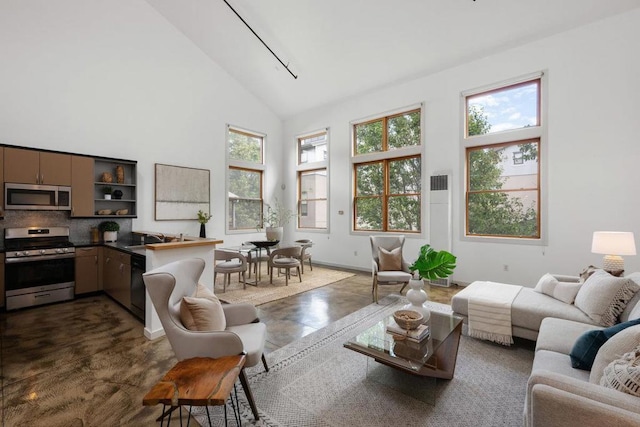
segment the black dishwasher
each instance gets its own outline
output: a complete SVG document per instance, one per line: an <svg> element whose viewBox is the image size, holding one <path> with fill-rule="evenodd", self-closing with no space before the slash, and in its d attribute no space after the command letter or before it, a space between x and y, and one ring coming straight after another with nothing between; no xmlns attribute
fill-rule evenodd
<svg viewBox="0 0 640 427"><path fill-rule="evenodd" d="M142 255L134 254L131 257L131 312L145 323L145 317L146 295L145 287L142 276L146 269L146 257Z"/></svg>

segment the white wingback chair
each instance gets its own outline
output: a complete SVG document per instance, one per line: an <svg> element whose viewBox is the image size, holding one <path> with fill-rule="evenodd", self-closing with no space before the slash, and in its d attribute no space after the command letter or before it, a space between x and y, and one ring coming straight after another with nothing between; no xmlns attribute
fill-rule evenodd
<svg viewBox="0 0 640 427"><path fill-rule="evenodd" d="M370 236L370 240L372 252L372 272L373 280L372 291L374 303L378 303L378 285L403 284L400 293L402 292L412 277L409 267L409 263L405 261L402 253L405 237L401 236ZM380 258L379 260L380 247L390 252L395 249L400 248L401 266L401 270L382 270L380 267Z"/></svg>
<svg viewBox="0 0 640 427"><path fill-rule="evenodd" d="M263 352L266 336L266 324L259 322L255 306L244 303L222 305L226 321L226 329L222 331L192 331L183 326L180 316L180 306L183 296L193 296L205 266L204 260L196 258L175 261L143 274L143 279L166 335L178 360L199 357L208 357L215 358L246 353L245 368L255 366L261 361L268 372L268 367ZM258 419L258 414L243 367L239 377L255 418Z"/></svg>

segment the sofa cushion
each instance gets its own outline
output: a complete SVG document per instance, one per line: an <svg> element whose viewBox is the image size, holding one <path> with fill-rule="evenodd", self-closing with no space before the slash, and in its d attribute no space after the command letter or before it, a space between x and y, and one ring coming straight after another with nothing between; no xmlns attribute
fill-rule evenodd
<svg viewBox="0 0 640 427"><path fill-rule="evenodd" d="M540 330L536 344L535 350L549 350L569 355L577 339L586 332L596 329L603 329L601 327L591 324L549 317L543 320L541 325Z"/></svg>
<svg viewBox="0 0 640 427"><path fill-rule="evenodd" d="M569 355L547 350L540 350L536 352L531 373L542 370L545 370L571 377L585 382L589 381L589 372L572 368L569 359Z"/></svg>
<svg viewBox="0 0 640 427"><path fill-rule="evenodd" d="M573 305L562 302L546 295L535 292L532 288L522 288L512 303L512 325L539 331L542 320L547 317L553 317L591 324L595 322L579 309Z"/></svg>
<svg viewBox="0 0 640 427"><path fill-rule="evenodd" d="M599 384L605 387L611 388L640 398L640 346L630 352L625 354L619 359L615 360L605 367L603 375Z"/></svg>
<svg viewBox="0 0 640 427"><path fill-rule="evenodd" d="M562 282L558 280L551 274L548 273L543 275L534 289L534 291L539 292L566 303L572 304L582 284L581 282Z"/></svg>
<svg viewBox="0 0 640 427"><path fill-rule="evenodd" d="M397 271L402 270L402 248L399 247L389 251L381 247L379 249L379 266L381 271Z"/></svg>
<svg viewBox="0 0 640 427"><path fill-rule="evenodd" d="M589 378L589 382L599 385L605 367L615 360L621 357L622 355L631 351L637 346L640 341L640 325L636 325L625 329L611 337L599 350L594 361Z"/></svg>
<svg viewBox="0 0 640 427"><path fill-rule="evenodd" d="M600 330L593 330L586 332L577 339L570 353L571 363L573 368L591 370L595 358L601 346L609 339L619 332L629 327L640 324L640 319L618 324L608 328Z"/></svg>
<svg viewBox="0 0 640 427"><path fill-rule="evenodd" d="M610 326L614 325L627 304L633 297L640 287L632 280L625 278L618 278L611 275L603 270L598 270L591 275L584 283L581 287L575 299L575 306L577 307L590 317L594 322L603 326Z"/></svg>

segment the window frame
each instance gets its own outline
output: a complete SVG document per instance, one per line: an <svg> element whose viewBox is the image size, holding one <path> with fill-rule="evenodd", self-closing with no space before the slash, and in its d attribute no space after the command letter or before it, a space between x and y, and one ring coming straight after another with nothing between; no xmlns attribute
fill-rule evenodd
<svg viewBox="0 0 640 427"><path fill-rule="evenodd" d="M351 148L351 178L352 182L351 189L351 234L403 234L409 237L424 237L426 230L427 211L425 189L423 184L425 171L424 162L424 108L422 104L418 104L398 109L377 115L350 122L352 143ZM388 207L389 199L397 195L390 193L390 183L389 164L394 161L402 160L409 158L418 158L420 163L420 191L417 195L419 200L419 230L389 230ZM417 145L388 149L388 123L389 119L416 112L420 117L420 133ZM357 196L357 168L362 165L375 163L382 163L383 177L383 190L381 196ZM382 229L358 229L356 220L357 210L357 198L382 197ZM381 120L383 124L382 145L382 151L357 154L357 126L376 122ZM406 193L408 197L417 193Z"/></svg>
<svg viewBox="0 0 640 427"><path fill-rule="evenodd" d="M296 182L297 186L296 195L296 206L297 212L296 231L312 232L329 233L330 227L330 177L329 173L330 141L330 128L325 128L317 131L304 133L296 136ZM301 227L302 207L303 202L302 195L302 183L301 176L305 173L325 170L326 180L326 198L311 199L307 198L305 202L311 201L326 200L326 227ZM326 148L326 158L318 161L302 163L302 155L301 144L303 140L319 136L325 134Z"/></svg>
<svg viewBox="0 0 640 427"><path fill-rule="evenodd" d="M226 183L225 222L225 229L227 234L242 234L255 233L258 225L248 228L231 228L230 224L231 220L229 214L232 203L229 196L231 184L231 170L238 170L258 173L260 177L260 197L257 199L252 199L260 202L260 210L259 217L263 218L264 202L264 196L266 164L266 150L267 138L266 134L227 124L225 135L226 147L225 151L226 157ZM261 159L260 163L243 160L231 159L230 152L230 136L232 132L249 137L261 139Z"/></svg>
<svg viewBox="0 0 640 427"><path fill-rule="evenodd" d="M467 91L462 92L460 100L461 122L460 129L461 153L460 160L463 173L462 188L460 199L462 208L460 217L461 229L460 238L464 241L501 243L543 246L547 244L548 217L547 212L548 201L547 178L547 105L548 77L546 71L540 71ZM538 140L538 176L537 237L523 236L483 235L469 234L469 212L468 208L469 186L469 170L467 149L472 148L505 146L533 140ZM500 131L479 135L468 136L468 98L497 92L529 84L537 79L538 83L538 103L537 107L538 125Z"/></svg>

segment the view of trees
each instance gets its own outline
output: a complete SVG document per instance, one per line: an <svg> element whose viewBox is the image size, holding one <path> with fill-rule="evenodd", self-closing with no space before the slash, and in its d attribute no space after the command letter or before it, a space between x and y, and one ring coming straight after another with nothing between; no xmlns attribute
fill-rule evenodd
<svg viewBox="0 0 640 427"><path fill-rule="evenodd" d="M261 226L262 210L262 171L237 167L229 167L229 229L254 229ZM260 137L229 130L229 155L230 161L234 160L258 164L262 164L262 138Z"/></svg>
<svg viewBox="0 0 640 427"><path fill-rule="evenodd" d="M355 228L359 230L420 231L421 189L421 156L391 158L373 162L356 164L356 195L355 199L356 221ZM362 154L393 150L398 148L420 144L420 110L406 113L355 126L356 138L356 154ZM383 144L386 135L386 150Z"/></svg>
<svg viewBox="0 0 640 427"><path fill-rule="evenodd" d="M506 146L467 148L469 181L469 188L467 202L468 228L467 232L471 235L534 237L539 236L537 210L531 204L525 205L522 198L513 193L501 191L508 178L503 176ZM487 134L491 127L481 107L476 105L468 109L468 136ZM526 161L538 161L538 142L528 142L516 145Z"/></svg>

